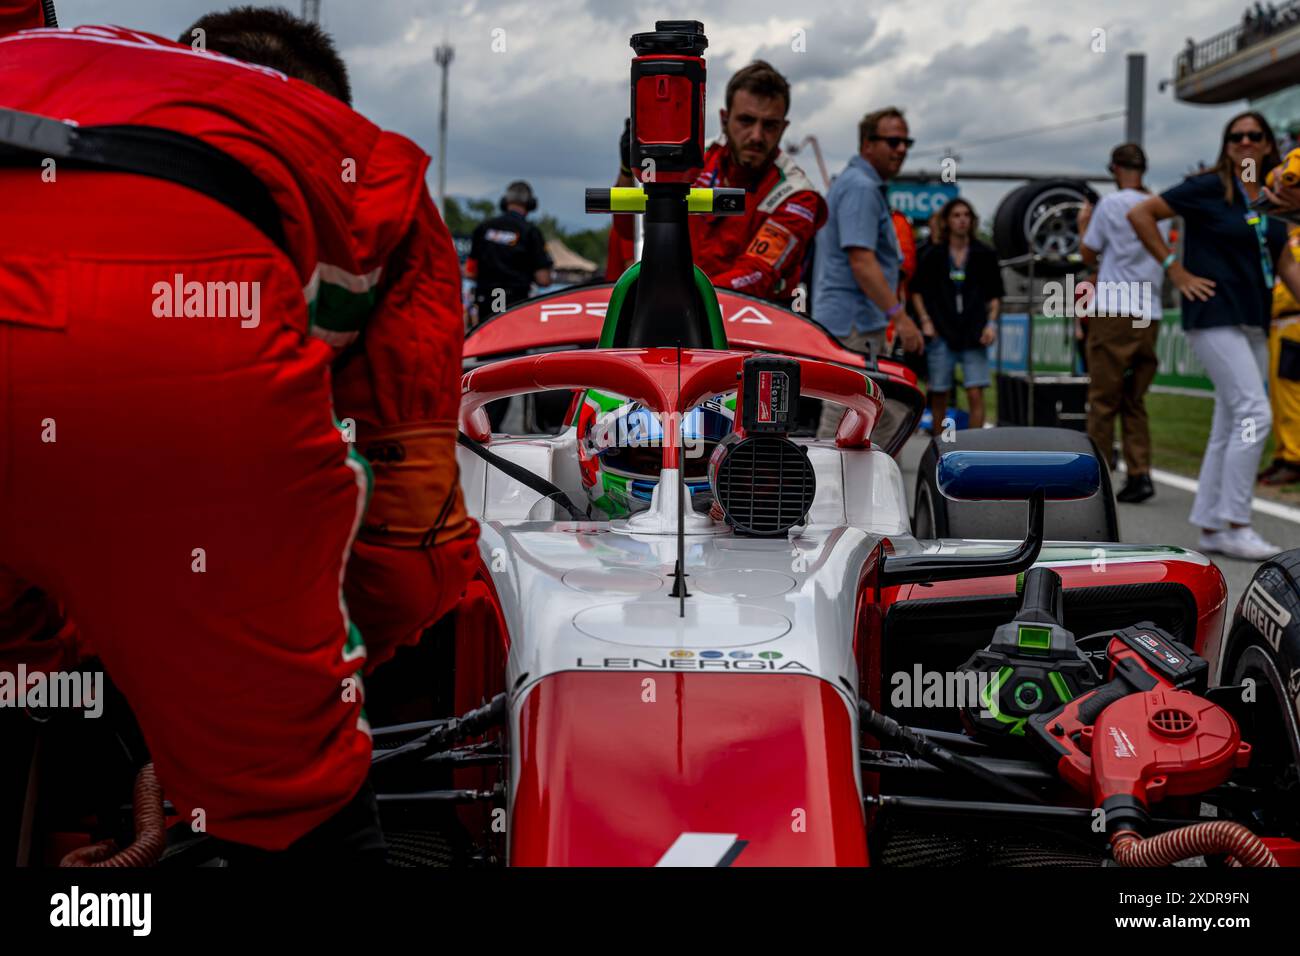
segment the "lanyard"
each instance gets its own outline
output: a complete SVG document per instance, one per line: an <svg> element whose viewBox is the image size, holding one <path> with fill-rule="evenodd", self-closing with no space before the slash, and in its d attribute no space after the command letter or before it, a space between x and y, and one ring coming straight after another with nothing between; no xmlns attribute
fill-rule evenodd
<svg viewBox="0 0 1300 956"><path fill-rule="evenodd" d="M1260 251L1261 263L1265 288L1271 291L1275 283L1272 259L1269 253L1267 238L1268 221L1267 216L1257 210L1250 208L1249 202L1240 181L1233 179L1247 208L1245 221L1253 228Z"/></svg>
<svg viewBox="0 0 1300 956"><path fill-rule="evenodd" d="M963 287L966 277L964 267L958 267L954 262L949 251L949 262L950 266L949 279L954 284L955 292L955 308L958 313L963 313ZM969 261L969 250L966 257Z"/></svg>

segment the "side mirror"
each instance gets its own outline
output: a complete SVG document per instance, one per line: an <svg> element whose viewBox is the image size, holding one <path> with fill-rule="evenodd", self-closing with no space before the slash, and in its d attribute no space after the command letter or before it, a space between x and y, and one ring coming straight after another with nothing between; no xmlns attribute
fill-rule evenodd
<svg viewBox="0 0 1300 956"><path fill-rule="evenodd" d="M1018 574L1035 563L1043 542L1045 504L1047 500L1075 500L1096 494L1100 487L1100 466L1095 456L1074 452L982 451L952 451L939 457L935 482L946 497L968 500L1027 500L1030 506L1025 540L1012 550L990 555L887 555L882 558L878 581L881 587L911 583L923 583L964 578Z"/></svg>
<svg viewBox="0 0 1300 956"><path fill-rule="evenodd" d="M1093 455L1074 452L1036 451L991 451L965 450L948 452L940 456L936 470L936 484L946 497L961 500L1030 500L1036 492L1042 492L1046 500L1073 500L1091 497L1100 489L1100 465Z"/></svg>

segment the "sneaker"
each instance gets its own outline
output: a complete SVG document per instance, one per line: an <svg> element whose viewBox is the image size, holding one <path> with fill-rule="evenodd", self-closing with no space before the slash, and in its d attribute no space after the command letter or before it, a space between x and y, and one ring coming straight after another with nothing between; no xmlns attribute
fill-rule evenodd
<svg viewBox="0 0 1300 956"><path fill-rule="evenodd" d="M1207 532L1203 530L1200 533L1198 539L1197 550L1205 554L1218 553L1220 549L1219 541L1223 533L1220 529Z"/></svg>
<svg viewBox="0 0 1300 956"><path fill-rule="evenodd" d="M1122 490L1116 494L1116 500L1125 503L1139 503L1153 497L1155 492L1150 476L1146 474L1128 477Z"/></svg>
<svg viewBox="0 0 1300 956"><path fill-rule="evenodd" d="M1218 552L1226 556L1246 560L1261 561L1271 557L1280 552L1280 548L1260 537L1253 527L1231 528L1215 535Z"/></svg>

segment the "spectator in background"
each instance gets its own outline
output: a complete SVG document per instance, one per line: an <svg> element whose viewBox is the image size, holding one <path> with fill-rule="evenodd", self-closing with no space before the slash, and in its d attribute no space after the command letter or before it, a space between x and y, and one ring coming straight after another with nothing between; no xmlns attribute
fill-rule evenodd
<svg viewBox="0 0 1300 956"><path fill-rule="evenodd" d="M920 261L912 285L912 301L927 341L925 350L929 375L929 397L936 434L942 427L957 364L962 365L963 381L970 408L970 428L982 428L985 420L984 389L991 384L987 349L996 339L996 323L1004 290L996 252L974 237L979 223L972 206L965 199L955 198L946 203L939 214L938 231Z"/></svg>
<svg viewBox="0 0 1300 956"><path fill-rule="evenodd" d="M537 200L530 185L524 181L511 182L499 202L500 214L479 224L472 233L470 250L466 265L466 274L476 280L473 324L479 324L528 298L533 283L543 287L551 284L553 262L545 247L545 239L537 226L527 221L527 215L537 208ZM514 399L501 399L487 404L486 408L492 431L500 431Z"/></svg>
<svg viewBox="0 0 1300 956"><path fill-rule="evenodd" d="M1273 289L1273 318L1270 334L1270 361L1269 394L1274 423L1274 458L1259 478L1261 484L1278 486L1300 482L1300 302L1280 280ZM1287 256L1300 257L1300 226L1290 228Z"/></svg>
<svg viewBox="0 0 1300 956"><path fill-rule="evenodd" d="M1133 142L1113 149L1109 168L1118 190L1101 198L1093 211L1086 208L1080 216L1080 228L1084 230L1081 253L1087 267L1100 266L1097 274L1095 306L1087 339L1087 366L1090 378L1088 398L1088 431L1102 456L1109 461L1113 449L1115 416L1120 416L1123 454L1127 471L1126 483L1116 497L1121 502L1138 503L1155 495L1150 475L1151 443L1144 399L1158 368L1156 349L1163 272L1160 265L1142 245L1127 218L1128 211L1150 196L1142 181L1148 163L1142 148Z"/></svg>
<svg viewBox="0 0 1300 956"><path fill-rule="evenodd" d="M829 213L826 225L818 235L813 282L818 321L847 348L877 357L886 351L886 329L892 319L905 351L918 352L924 349L922 335L897 296L901 261L901 254L886 194L886 183L898 173L913 142L903 113L893 106L866 115L859 125L859 153L851 159L843 173L834 181L827 197ZM841 407L827 401L823 407L817 437L834 438L844 411Z"/></svg>
<svg viewBox="0 0 1300 956"><path fill-rule="evenodd" d="M908 299L908 285L915 274L918 261L918 251L911 222L906 215L898 211L892 211L891 216L900 252L899 281L896 292L899 301L906 303Z"/></svg>
<svg viewBox="0 0 1300 956"><path fill-rule="evenodd" d="M1135 206L1127 215L1143 245L1160 263L1183 297L1183 322L1190 346L1216 387L1213 424L1199 474L1198 489L1189 520L1200 528L1199 550L1255 561L1266 559L1280 550L1251 528L1251 500L1259 459L1273 422L1265 388L1268 364L1267 340L1275 275L1280 276L1294 295L1300 290L1300 263L1286 251L1286 231L1282 222L1253 212L1248 205L1258 196L1264 175L1280 162L1272 129L1261 114L1249 110L1234 117L1224 128L1218 162L1211 172L1191 176L1178 185ZM1185 265L1159 235L1158 221L1181 216L1185 224Z"/></svg>
<svg viewBox="0 0 1300 956"><path fill-rule="evenodd" d="M476 280L477 321L481 322L528 298L532 283L544 287L551 284L553 263L545 247L545 241L540 230L527 220L527 215L537 208L537 200L529 184L523 180L510 183L499 203L501 214L478 225L472 234L467 273Z"/></svg>
<svg viewBox="0 0 1300 956"><path fill-rule="evenodd" d="M918 318L911 306L909 287L915 275L921 252L910 220L901 212L895 210L891 213L900 250L900 278L896 293L915 324ZM920 352L905 353L900 356L894 356L915 374L919 382L926 380L925 354ZM897 341L892 321L887 328L887 341ZM938 215L937 211L931 217L931 221Z"/></svg>

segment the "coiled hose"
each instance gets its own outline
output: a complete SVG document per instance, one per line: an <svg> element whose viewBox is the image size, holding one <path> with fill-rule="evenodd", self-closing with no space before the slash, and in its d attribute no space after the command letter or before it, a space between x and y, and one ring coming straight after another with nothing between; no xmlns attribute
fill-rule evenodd
<svg viewBox="0 0 1300 956"><path fill-rule="evenodd" d="M140 768L135 781L133 795L134 842L119 852L114 841L108 840L74 850L64 856L60 863L60 867L99 867L110 868L143 867L156 865L165 849L165 816L162 792L151 761Z"/></svg>
<svg viewBox="0 0 1300 956"><path fill-rule="evenodd" d="M1128 867L1164 867L1196 856L1228 854L1233 866L1256 867L1278 867L1277 860L1261 839L1240 823L1225 820L1193 824L1146 838L1128 830L1117 833L1112 842L1112 855L1118 864Z"/></svg>

